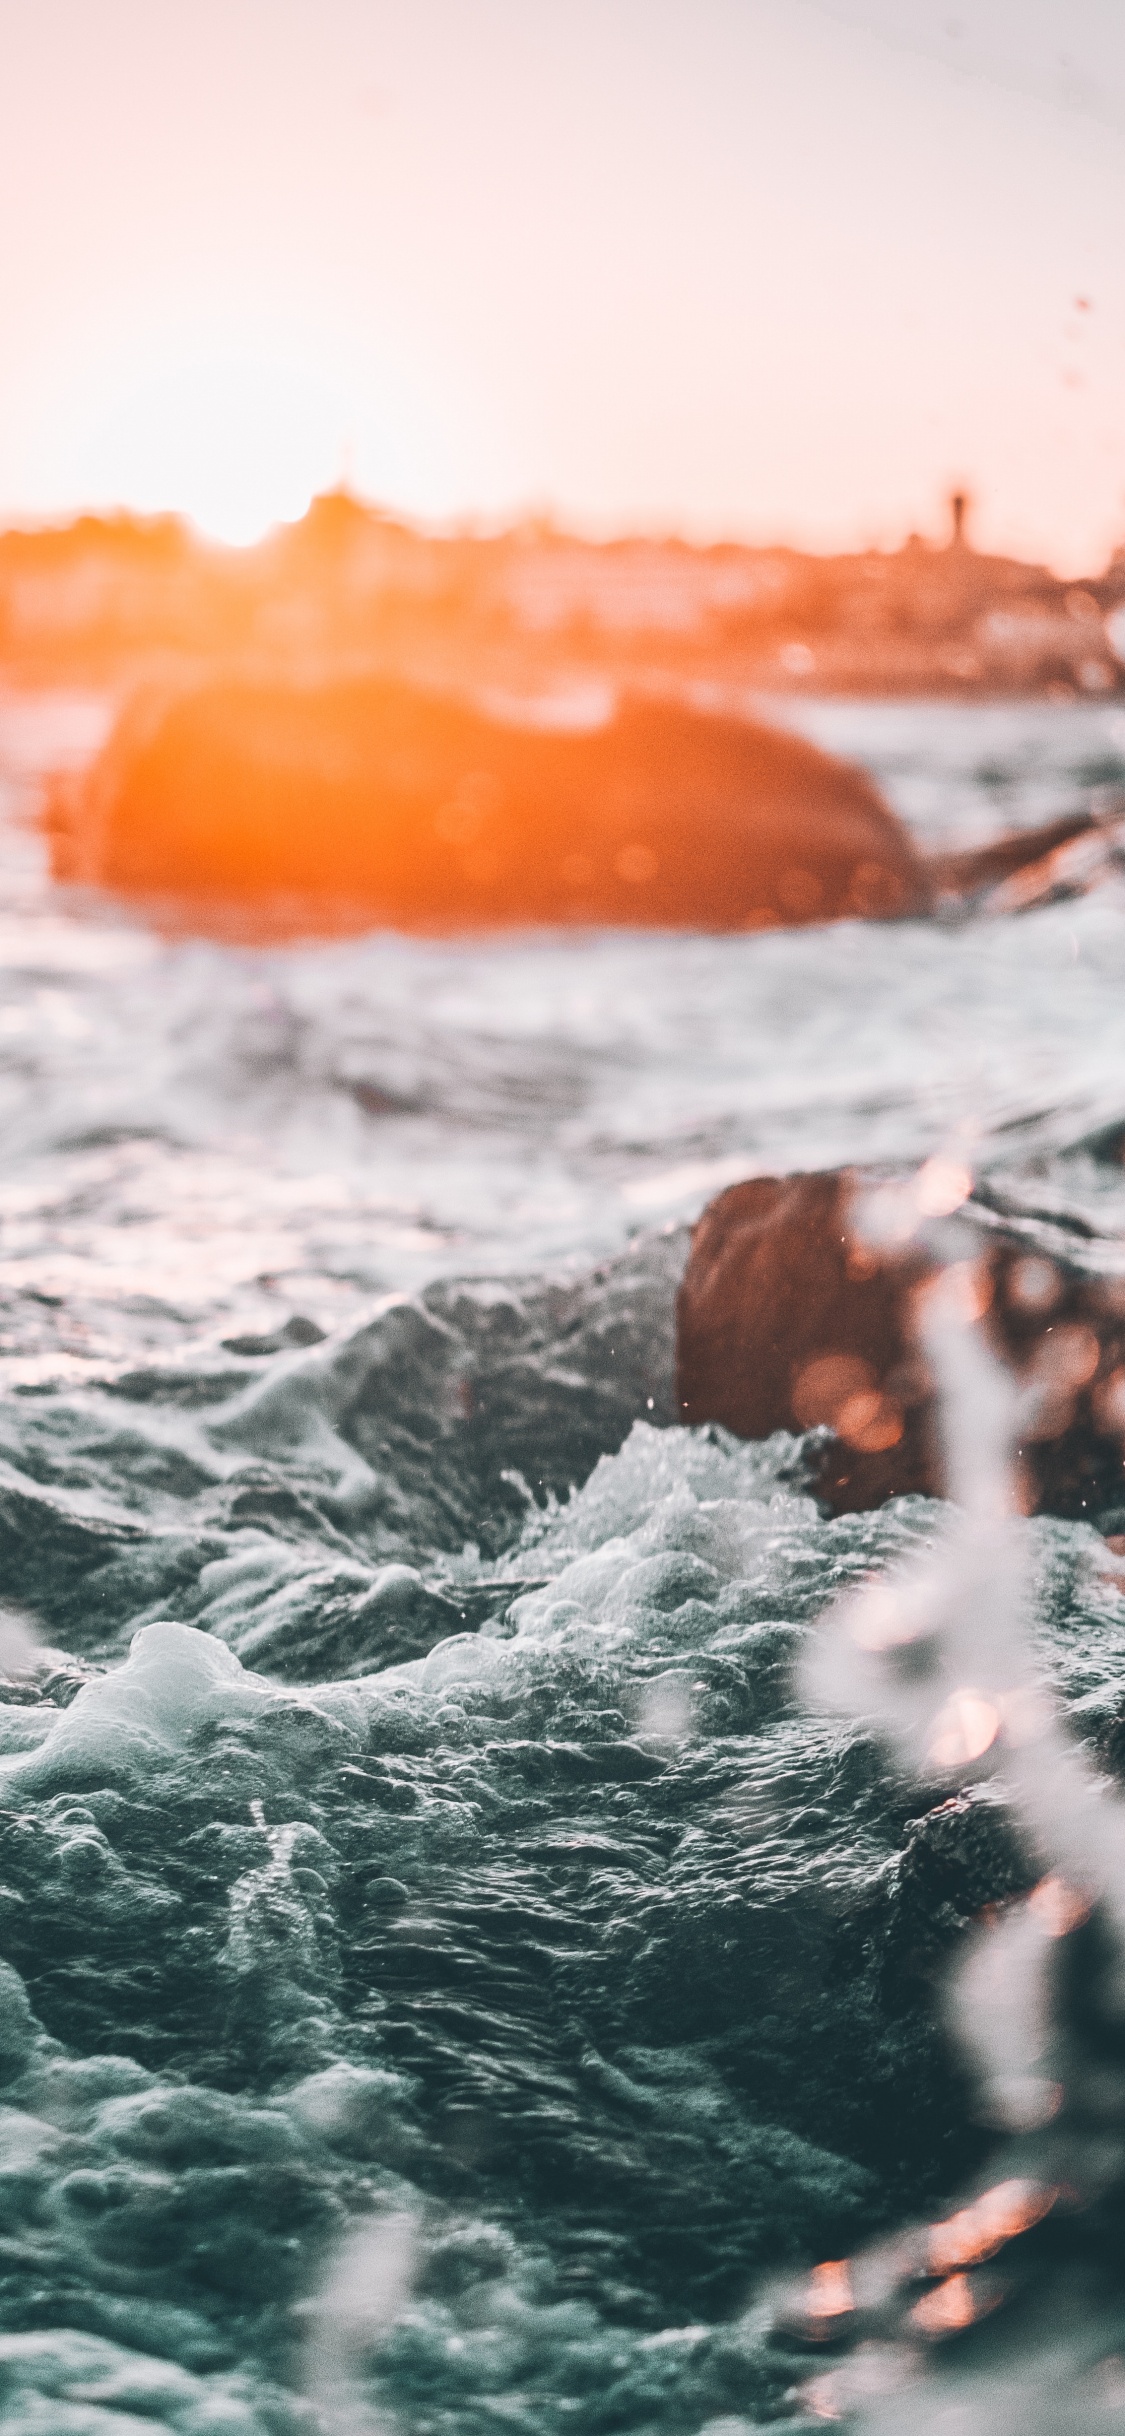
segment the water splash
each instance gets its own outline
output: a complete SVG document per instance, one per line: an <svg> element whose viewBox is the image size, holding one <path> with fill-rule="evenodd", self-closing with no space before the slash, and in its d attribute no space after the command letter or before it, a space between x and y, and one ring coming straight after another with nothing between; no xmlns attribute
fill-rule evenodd
<svg viewBox="0 0 1125 2436"><path fill-rule="evenodd" d="M854 2419L867 2430L969 2436L1125 2427L1125 2302L1115 2270L1125 2205L1125 1811L1067 1730L1035 1645L1031 1533L1022 1519L1013 1450L1051 1383L1040 1376L1020 1384L995 1360L981 1328L987 1280L974 1264L955 1263L917 1298L918 1333L940 1393L951 1508L944 1529L930 1549L839 1601L803 1669L806 1694L815 1705L870 1718L904 1772L935 1788L988 1783L1011 1806L1036 1880L1028 1894L986 1909L951 1988L947 2019L975 2081L978 2113L998 2137L985 2177L944 2220L905 2231L852 2261L826 2261L782 2307L779 2322L817 2346L846 2347L843 2362L809 2380L801 2397L819 2419Z"/></svg>

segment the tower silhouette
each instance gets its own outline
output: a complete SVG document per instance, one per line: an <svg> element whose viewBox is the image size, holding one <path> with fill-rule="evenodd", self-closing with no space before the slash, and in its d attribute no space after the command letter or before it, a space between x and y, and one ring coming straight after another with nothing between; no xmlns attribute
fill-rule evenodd
<svg viewBox="0 0 1125 2436"><path fill-rule="evenodd" d="M956 489L951 493L949 502L952 522L950 547L955 549L967 545L965 528L967 515L970 503L969 495L961 489Z"/></svg>

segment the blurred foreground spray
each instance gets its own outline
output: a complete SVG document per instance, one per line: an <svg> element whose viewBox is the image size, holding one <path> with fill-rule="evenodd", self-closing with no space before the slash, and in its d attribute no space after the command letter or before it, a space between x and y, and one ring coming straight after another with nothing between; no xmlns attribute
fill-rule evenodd
<svg viewBox="0 0 1125 2436"><path fill-rule="evenodd" d="M1125 2427L1125 1811L1069 1736L1043 1676L1033 1638L1032 1531L1020 1515L1013 1449L1034 1420L1031 1396L995 1358L980 1327L989 1291L985 1270L969 1260L951 1265L918 1296L917 1332L940 1395L950 1513L942 1535L924 1559L845 1598L830 1615L805 1677L811 1703L870 1718L905 1771L930 1787L990 1784L1008 1806L1040 1877L1030 1894L983 1917L950 1996L949 2021L977 2082L980 2115L999 2135L988 2175L945 2222L912 2228L854 2260L825 2262L780 2308L782 2325L837 2361L811 2377L800 2398L818 2419L847 2421L883 2436L1059 2436Z"/></svg>
<svg viewBox="0 0 1125 2436"><path fill-rule="evenodd" d="M325 2436L388 2436L392 2423L365 2398L364 2377L367 2355L397 2320L410 2291L415 2261L416 2237L414 2221L407 2213L393 2213L357 2223L335 2254L325 2283L311 2313L312 2323L305 2354L305 2386Z"/></svg>

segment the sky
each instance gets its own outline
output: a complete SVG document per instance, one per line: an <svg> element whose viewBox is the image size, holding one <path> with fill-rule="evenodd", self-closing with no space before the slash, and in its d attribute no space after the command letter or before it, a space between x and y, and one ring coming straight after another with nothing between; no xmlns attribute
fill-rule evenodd
<svg viewBox="0 0 1125 2436"><path fill-rule="evenodd" d="M340 478L394 510L437 524L545 513L590 533L637 529L833 549L942 533L950 487L969 486L975 539L1078 573L1096 568L1125 536L1125 13L1122 0L409 0L47 0L0 0L0 333L0 520L54 519L85 505L180 510L221 540L248 541Z"/></svg>

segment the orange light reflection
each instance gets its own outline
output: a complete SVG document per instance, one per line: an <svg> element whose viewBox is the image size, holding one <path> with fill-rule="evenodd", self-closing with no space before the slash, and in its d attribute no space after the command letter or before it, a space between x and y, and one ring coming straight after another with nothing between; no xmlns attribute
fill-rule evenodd
<svg viewBox="0 0 1125 2436"><path fill-rule="evenodd" d="M994 2187L964 2209L930 2229L927 2242L928 2263L933 2274L946 2275L992 2258L1005 2244L1044 2219L1058 2199L1058 2188L1015 2178ZM954 2279L964 2283L963 2274Z"/></svg>

